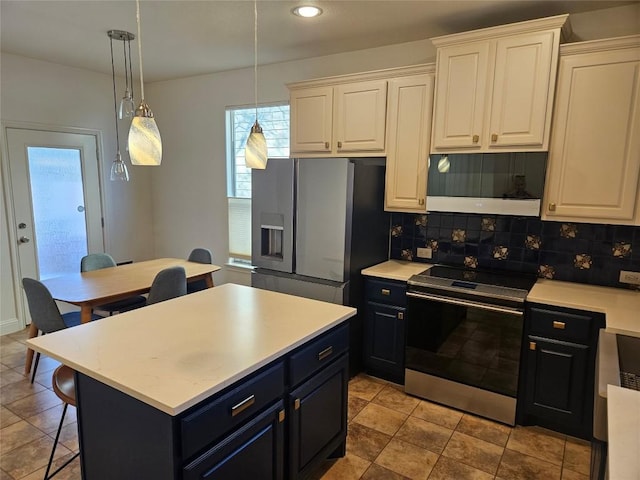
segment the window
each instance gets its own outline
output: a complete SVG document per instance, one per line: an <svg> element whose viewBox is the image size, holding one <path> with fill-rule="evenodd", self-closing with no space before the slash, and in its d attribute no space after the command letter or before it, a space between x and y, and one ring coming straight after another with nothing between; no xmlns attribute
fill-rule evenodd
<svg viewBox="0 0 640 480"><path fill-rule="evenodd" d="M245 167L245 159L244 154L246 141L256 117L256 108L227 108L227 178L229 225L229 256L231 260L250 260L251 256L251 170ZM258 120L264 132L268 147L269 158L284 157L289 157L289 105L282 105L258 106Z"/></svg>

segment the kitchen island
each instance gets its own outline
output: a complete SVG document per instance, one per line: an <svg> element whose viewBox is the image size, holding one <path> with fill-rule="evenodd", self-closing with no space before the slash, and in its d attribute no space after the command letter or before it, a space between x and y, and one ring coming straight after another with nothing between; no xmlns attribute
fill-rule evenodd
<svg viewBox="0 0 640 480"><path fill-rule="evenodd" d="M345 455L348 366L348 319L357 312L353 308L231 284L227 284L27 341L34 350L47 354L76 370L79 434L83 479L95 479L298 478L329 455Z"/></svg>

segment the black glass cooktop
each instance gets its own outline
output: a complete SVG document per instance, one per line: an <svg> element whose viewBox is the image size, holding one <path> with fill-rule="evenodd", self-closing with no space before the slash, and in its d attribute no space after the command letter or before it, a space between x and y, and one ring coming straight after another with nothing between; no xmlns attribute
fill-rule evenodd
<svg viewBox="0 0 640 480"><path fill-rule="evenodd" d="M509 297L523 301L536 280L536 276L532 274L481 269L470 269L441 265L436 265L412 277L408 281L409 289L424 291L434 291L454 293L465 293L488 298L500 298Z"/></svg>

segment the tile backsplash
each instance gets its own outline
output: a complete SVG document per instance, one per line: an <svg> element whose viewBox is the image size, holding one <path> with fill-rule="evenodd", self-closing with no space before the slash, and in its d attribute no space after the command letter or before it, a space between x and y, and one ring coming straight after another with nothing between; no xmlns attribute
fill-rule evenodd
<svg viewBox="0 0 640 480"><path fill-rule="evenodd" d="M488 215L433 212L429 214L392 213L391 217L390 238L390 258L395 259L429 263L440 263L471 268L488 268L535 273L541 277L566 281L623 288L637 288L619 282L620 270L640 271L640 227L596 224L542 221L538 218L500 215ZM419 247L432 248L432 259L417 258L416 252Z"/></svg>

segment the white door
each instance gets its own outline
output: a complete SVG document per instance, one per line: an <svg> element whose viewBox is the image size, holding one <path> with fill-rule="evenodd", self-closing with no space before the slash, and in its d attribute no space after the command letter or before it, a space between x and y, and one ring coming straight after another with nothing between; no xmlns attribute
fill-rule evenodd
<svg viewBox="0 0 640 480"><path fill-rule="evenodd" d="M81 258L89 252L104 252L101 200L96 136L89 134L68 133L12 128L7 128L7 137L12 203L17 254L19 276L44 279L79 271ZM25 318L29 317L25 302Z"/></svg>

